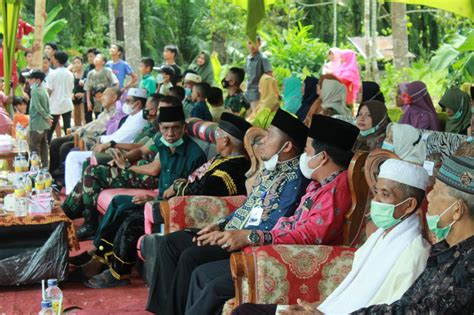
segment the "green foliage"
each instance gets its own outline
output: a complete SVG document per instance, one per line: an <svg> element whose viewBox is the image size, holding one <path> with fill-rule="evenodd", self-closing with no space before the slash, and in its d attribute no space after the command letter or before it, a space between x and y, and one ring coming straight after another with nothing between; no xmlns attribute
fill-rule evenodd
<svg viewBox="0 0 474 315"><path fill-rule="evenodd" d="M300 22L298 25L290 27L288 30L283 30L281 34L269 33L262 33L262 37L267 43L269 53L275 76L279 82L293 73L302 78L309 74L314 74L318 73L326 58L329 46L318 39L312 38L311 34L312 26L303 26Z"/></svg>

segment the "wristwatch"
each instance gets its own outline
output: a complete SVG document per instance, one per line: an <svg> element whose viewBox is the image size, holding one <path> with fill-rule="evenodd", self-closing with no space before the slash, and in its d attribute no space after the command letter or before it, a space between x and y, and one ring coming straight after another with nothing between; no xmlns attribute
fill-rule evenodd
<svg viewBox="0 0 474 315"><path fill-rule="evenodd" d="M110 147L112 148L116 148L115 147L117 143L116 142L112 140L113 141L108 142L110 143Z"/></svg>
<svg viewBox="0 0 474 315"><path fill-rule="evenodd" d="M257 246L259 244L260 240L260 236L257 232L256 230L251 230L247 237L247 240L251 246Z"/></svg>

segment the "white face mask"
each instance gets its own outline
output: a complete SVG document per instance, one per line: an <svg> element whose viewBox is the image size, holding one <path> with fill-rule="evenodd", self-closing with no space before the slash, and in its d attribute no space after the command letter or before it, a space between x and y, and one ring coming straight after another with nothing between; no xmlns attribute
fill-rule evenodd
<svg viewBox="0 0 474 315"><path fill-rule="evenodd" d="M308 164L313 159L320 155L322 152L319 153L309 158L306 152L300 156L299 162L299 166L302 173L304 177L308 178L306 179L311 179L312 174L322 166L323 165L320 165L315 168L310 168Z"/></svg>
<svg viewBox="0 0 474 315"><path fill-rule="evenodd" d="M269 171L274 171L278 162L278 158L281 151L283 150L287 143L285 143L280 149L279 151L272 156L269 160L265 161L263 161L265 169Z"/></svg>
<svg viewBox="0 0 474 315"><path fill-rule="evenodd" d="M164 82L164 78L162 73L158 73L156 77L156 80L157 84L162 84Z"/></svg>
<svg viewBox="0 0 474 315"><path fill-rule="evenodd" d="M124 103L122 107L122 110L124 114L129 115L130 115L133 110L130 104L126 103Z"/></svg>

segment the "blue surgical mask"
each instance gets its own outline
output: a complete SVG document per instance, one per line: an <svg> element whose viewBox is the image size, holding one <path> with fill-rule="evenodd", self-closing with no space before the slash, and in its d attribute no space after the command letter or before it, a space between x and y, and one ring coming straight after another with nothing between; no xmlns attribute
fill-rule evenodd
<svg viewBox="0 0 474 315"><path fill-rule="evenodd" d="M452 117L449 117L450 120L459 120L462 116L462 109L461 109L455 113Z"/></svg>
<svg viewBox="0 0 474 315"><path fill-rule="evenodd" d="M370 215L372 220L377 227L385 230L392 227L401 222L405 215L397 219L393 217L396 207L406 202L408 199L395 205L386 203L378 202L374 200L371 201Z"/></svg>
<svg viewBox="0 0 474 315"><path fill-rule="evenodd" d="M192 89L190 88L185 88L185 95L186 97L190 97L192 94Z"/></svg>
<svg viewBox="0 0 474 315"><path fill-rule="evenodd" d="M183 138L180 138L180 139L173 143L168 142L162 135L160 138L160 140L166 147L171 148L175 148L183 144L184 142Z"/></svg>
<svg viewBox="0 0 474 315"><path fill-rule="evenodd" d="M359 134L364 137L368 136L374 133L378 130L378 125L376 126L364 131L360 131L360 133Z"/></svg>
<svg viewBox="0 0 474 315"><path fill-rule="evenodd" d="M388 142L385 141L384 140L381 148L389 151L394 152L395 150L395 149L394 145Z"/></svg>

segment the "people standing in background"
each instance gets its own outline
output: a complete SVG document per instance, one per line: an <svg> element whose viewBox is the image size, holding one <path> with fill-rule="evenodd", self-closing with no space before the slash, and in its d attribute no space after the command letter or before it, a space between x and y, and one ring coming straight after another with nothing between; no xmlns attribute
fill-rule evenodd
<svg viewBox="0 0 474 315"><path fill-rule="evenodd" d="M145 57L141 59L140 65L140 69L139 69L142 76L142 79L140 80L139 87L140 88L146 89L148 97L150 97L156 90L156 79L152 76L151 72L152 72L154 66L154 62L152 58L146 57Z"/></svg>
<svg viewBox="0 0 474 315"><path fill-rule="evenodd" d="M83 76L81 81L78 83L83 86L84 86L87 78L88 73L95 68L94 62L95 58L100 52L97 48L89 48L86 53L88 64L84 70ZM93 120L92 114L92 110L88 111L87 101L87 97L84 97L83 99L84 115L84 119L87 124ZM93 99L92 97L91 102L92 108L94 105L94 97Z"/></svg>
<svg viewBox="0 0 474 315"><path fill-rule="evenodd" d="M245 93L246 98L250 102L251 106L250 110L247 113L249 116L253 110L254 111L260 98L259 87L259 81L263 74L268 74L266 75L272 76L272 68L270 63L268 59L265 55L260 52L261 38L258 36L255 43L249 40L247 43L249 54L246 60L245 71L247 74L247 89Z"/></svg>
<svg viewBox="0 0 474 315"><path fill-rule="evenodd" d="M19 96L15 96L14 98L13 96L13 105L15 112L13 120L13 124L12 133L13 137L16 137L16 128L19 123L24 129L28 128L29 124L29 116L25 113L27 113L27 109L28 107L27 102L24 98Z"/></svg>
<svg viewBox="0 0 474 315"><path fill-rule="evenodd" d="M72 64L72 71L74 78L74 84L72 101L73 101L74 110L73 114L75 127L82 126L83 114L83 105L85 92L84 90L83 83L81 86L81 81L83 77L84 72L83 65L83 60L81 56L74 56Z"/></svg>
<svg viewBox="0 0 474 315"><path fill-rule="evenodd" d="M44 52L43 50L44 55L48 56L48 57L51 62L53 58L55 53L58 49L58 45L54 42L49 42L44 45ZM53 69L55 69L55 65L51 65L52 70Z"/></svg>
<svg viewBox="0 0 474 315"><path fill-rule="evenodd" d="M244 69L240 68L232 67L229 71L226 76L221 82L224 89L227 89L227 95L225 99L224 104L225 108L229 110L234 114L245 118L246 111L250 108L250 104L244 95L244 93L241 88L241 84L242 84L245 78L245 73Z"/></svg>
<svg viewBox="0 0 474 315"><path fill-rule="evenodd" d="M24 97L28 105L30 97L30 87L23 75L23 73L30 72L33 68L33 63L32 65L33 59L33 53L27 50L24 54L25 59L27 63L26 67L22 69L21 69L19 77L19 84L21 88L22 93L22 97ZM27 107L27 111L28 113L28 109Z"/></svg>
<svg viewBox="0 0 474 315"><path fill-rule="evenodd" d="M177 65L176 61L178 54L178 47L174 45L166 45L164 48L163 53L163 57L165 61L165 63L161 66L169 66L173 68L174 72L174 77L172 81L170 82L175 86L177 82L177 78L181 77L181 68Z"/></svg>
<svg viewBox="0 0 474 315"><path fill-rule="evenodd" d="M50 96L50 112L53 118L53 123L48 135L48 142L50 142L54 131L59 121L59 117L62 116L64 133L66 134L68 128L70 128L71 118L71 113L73 109L72 97L74 86L74 76L65 66L69 56L64 52L60 51L56 51L53 58L53 62L56 69L49 74L47 85L47 89Z"/></svg>
<svg viewBox="0 0 474 315"><path fill-rule="evenodd" d="M42 65L41 70L45 75L45 77L42 84L46 87L48 78L48 74L49 75L52 68L51 65L51 59L48 55L44 55L43 57L43 61Z"/></svg>
<svg viewBox="0 0 474 315"><path fill-rule="evenodd" d="M94 62L95 68L88 73L84 88L86 92L87 106L87 110L91 112L94 111L96 117L101 113L102 107L100 101L94 96L98 91L102 91L109 87L114 87L119 88L119 81L111 69L105 67L106 59L102 54L98 54L95 58Z"/></svg>
<svg viewBox="0 0 474 315"><path fill-rule="evenodd" d="M347 91L346 96L346 105L352 105L355 101L361 87L361 81L359 67L357 60L356 53L351 50L343 50L341 53L341 62L340 66L335 68L332 73L337 79L339 81L345 86Z"/></svg>
<svg viewBox="0 0 474 315"><path fill-rule="evenodd" d="M211 61L211 56L209 52L205 50L202 50L195 58L191 65L188 68L194 71L199 75L201 76L203 82L205 82L211 85L212 86L214 82L214 72Z"/></svg>
<svg viewBox="0 0 474 315"><path fill-rule="evenodd" d="M138 79L138 77L131 67L127 62L123 60L124 52L124 48L117 44L112 44L109 50L110 55L112 60L111 60L106 63L106 67L111 68L113 72L119 81L120 87L121 89L126 90L131 87L135 85ZM126 76L130 76L131 80L125 86L124 83Z"/></svg>

